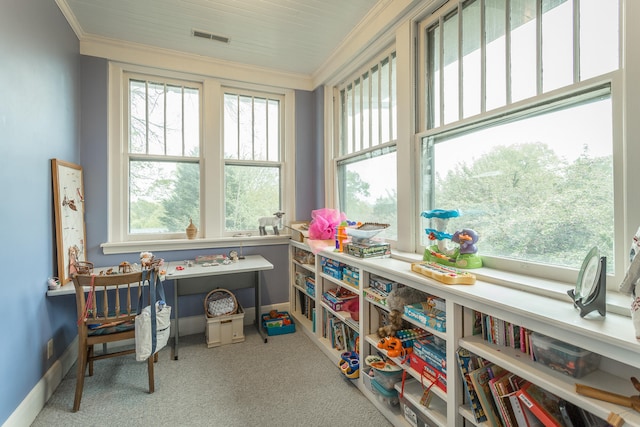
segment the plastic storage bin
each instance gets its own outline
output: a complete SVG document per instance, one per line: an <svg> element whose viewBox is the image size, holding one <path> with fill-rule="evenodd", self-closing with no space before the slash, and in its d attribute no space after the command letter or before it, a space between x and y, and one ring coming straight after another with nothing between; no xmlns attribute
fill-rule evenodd
<svg viewBox="0 0 640 427"><path fill-rule="evenodd" d="M380 383L377 382L378 377L376 372L371 382L373 389L374 393L380 402L381 402L390 408L392 408L399 405L398 391L394 389L390 390L385 389Z"/></svg>
<svg viewBox="0 0 640 427"><path fill-rule="evenodd" d="M414 427L427 427L436 426L430 420L423 415L421 411L414 407L406 398L403 397L399 399L401 408L401 413L404 417L408 424Z"/></svg>
<svg viewBox="0 0 640 427"><path fill-rule="evenodd" d="M393 390L395 383L401 381L403 372L402 370L391 372L380 370L374 369L374 373L372 381L376 383L387 390Z"/></svg>
<svg viewBox="0 0 640 427"><path fill-rule="evenodd" d="M545 365L553 369L564 373L575 378L579 378L592 372L598 369L600 361L600 355L584 349L534 332L531 336L533 350L536 361Z"/></svg>
<svg viewBox="0 0 640 427"><path fill-rule="evenodd" d="M215 347L222 345L233 343L243 342L245 338L243 331L244 311L239 302L237 314L219 316L217 317L205 317L207 322L205 332L205 337L208 348Z"/></svg>
<svg viewBox="0 0 640 427"><path fill-rule="evenodd" d="M292 317L290 316L288 312L276 312L278 317L272 318L269 313L263 313L261 317L263 326L266 329L268 336L280 335L295 332L295 324Z"/></svg>

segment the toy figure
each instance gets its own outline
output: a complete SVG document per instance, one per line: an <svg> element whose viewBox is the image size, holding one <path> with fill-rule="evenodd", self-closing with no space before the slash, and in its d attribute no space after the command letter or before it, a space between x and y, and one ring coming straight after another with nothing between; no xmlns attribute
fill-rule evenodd
<svg viewBox="0 0 640 427"><path fill-rule="evenodd" d="M421 216L434 222L435 228L425 228L429 240L436 242L425 249L423 260L437 263L452 267L467 268L477 268L482 266L482 260L477 254L477 247L478 235L474 230L465 228L456 232L452 235L446 232L447 224L449 219L459 217L461 213L457 210L450 210L434 209L434 210L422 212ZM450 242L457 243L457 245L449 245Z"/></svg>
<svg viewBox="0 0 640 427"><path fill-rule="evenodd" d="M267 235L266 226L271 226L273 229L275 235L279 235L278 226L281 226L281 222L282 218L285 214L284 212L277 211L279 212L274 213L272 217L263 217L259 218L259 231L260 235Z"/></svg>

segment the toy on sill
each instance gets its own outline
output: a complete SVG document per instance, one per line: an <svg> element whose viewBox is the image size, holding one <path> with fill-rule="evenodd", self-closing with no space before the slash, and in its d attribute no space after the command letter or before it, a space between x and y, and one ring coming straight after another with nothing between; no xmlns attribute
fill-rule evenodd
<svg viewBox="0 0 640 427"><path fill-rule="evenodd" d="M452 234L447 233L447 224L449 219L459 217L461 213L457 210L449 210L436 209L428 211L422 212L420 216L434 221L435 228L426 228L425 230L431 243L425 250L423 258L424 261L429 261L453 267L466 268L475 268L482 267L482 260L477 254L477 247L478 235L474 230L465 228ZM453 246L451 242L455 243Z"/></svg>
<svg viewBox="0 0 640 427"><path fill-rule="evenodd" d="M281 224L282 218L286 213L279 211L274 213L272 217L263 217L259 218L259 231L260 235L267 235L266 227L270 225L273 229L274 235L279 235L278 227L282 225Z"/></svg>

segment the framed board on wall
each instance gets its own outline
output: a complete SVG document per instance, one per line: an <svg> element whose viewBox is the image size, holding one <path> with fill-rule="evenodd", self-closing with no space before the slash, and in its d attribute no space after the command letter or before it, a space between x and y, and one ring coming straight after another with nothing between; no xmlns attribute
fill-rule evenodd
<svg viewBox="0 0 640 427"><path fill-rule="evenodd" d="M86 235L84 215L84 199L83 172L81 166L57 159L52 159L53 193L53 198L55 210L56 238L58 276L62 285L69 282L75 270L75 262L86 261Z"/></svg>

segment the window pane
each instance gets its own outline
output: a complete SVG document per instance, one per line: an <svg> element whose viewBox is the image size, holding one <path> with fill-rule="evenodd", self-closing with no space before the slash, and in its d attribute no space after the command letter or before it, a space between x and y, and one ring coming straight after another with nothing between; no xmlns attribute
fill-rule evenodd
<svg viewBox="0 0 640 427"><path fill-rule="evenodd" d="M181 156L183 153L183 119L182 88L170 85L167 85L166 90L166 148L166 154Z"/></svg>
<svg viewBox="0 0 640 427"><path fill-rule="evenodd" d="M440 126L441 119L440 102L440 57L439 53L440 45L440 27L436 25L427 30L427 57L428 62L427 67L427 76L425 76L427 83L427 97L428 101L427 110L427 128L434 128Z"/></svg>
<svg viewBox="0 0 640 427"><path fill-rule="evenodd" d="M385 59L381 65L380 79L381 91L381 119L381 143L385 143L391 141L390 124L390 119L392 99L392 89L390 85L390 65L388 59Z"/></svg>
<svg viewBox="0 0 640 427"><path fill-rule="evenodd" d="M165 155L165 88L164 84L148 82L148 96L147 100L148 116L148 154Z"/></svg>
<svg viewBox="0 0 640 427"><path fill-rule="evenodd" d="M506 2L503 0L486 0L485 4L486 38L486 110L488 111L506 104L506 58L505 54L506 50L505 31Z"/></svg>
<svg viewBox="0 0 640 427"><path fill-rule="evenodd" d="M146 113L146 83L143 81L130 80L129 87L129 153L146 153L146 128L147 124Z"/></svg>
<svg viewBox="0 0 640 427"><path fill-rule="evenodd" d="M253 101L252 97L244 96L240 96L239 99L238 124L239 136L239 159L244 160L252 159L254 154L253 147Z"/></svg>
<svg viewBox="0 0 640 427"><path fill-rule="evenodd" d="M618 39L619 35L618 20L618 0L581 0L580 5L580 76L583 80L618 69L619 55Z"/></svg>
<svg viewBox="0 0 640 427"><path fill-rule="evenodd" d="M446 138L424 139L423 146L424 199L422 203L423 209L461 209L462 216L449 222L450 232L470 227L479 233L479 254L575 268L579 268L586 253L596 244L602 255L607 256L608 269L613 269L613 215L612 102L608 95L571 105L565 105L543 114L533 115ZM433 189L429 188L429 176L433 177ZM423 245L427 246L427 235L422 235ZM432 163L435 172L429 175Z"/></svg>
<svg viewBox="0 0 640 427"><path fill-rule="evenodd" d="M199 165L194 163L159 162L131 160L129 164L129 234L171 233L183 233L191 218L196 225L200 225L200 205L199 201L200 183Z"/></svg>
<svg viewBox="0 0 640 427"><path fill-rule="evenodd" d="M340 186L340 208L351 221L386 223L391 225L379 236L393 240L397 240L397 168L395 147L391 153L387 148L386 154L377 155L373 157L369 156L363 160L340 164L338 170Z"/></svg>
<svg viewBox="0 0 640 427"><path fill-rule="evenodd" d="M573 83L573 11L572 2L567 0L542 0L542 71L543 91L547 92Z"/></svg>
<svg viewBox="0 0 640 427"><path fill-rule="evenodd" d="M511 35L510 62L511 84L511 99L513 103L536 95L537 91L536 36L536 0L511 0L510 24Z"/></svg>
<svg viewBox="0 0 640 427"><path fill-rule="evenodd" d="M184 88L184 155L195 157L199 156L200 134L200 108L199 91L195 89Z"/></svg>
<svg viewBox="0 0 640 427"><path fill-rule="evenodd" d="M280 110L280 105L279 101L273 100L268 100L268 124L267 122L268 129L268 161L280 161Z"/></svg>
<svg viewBox="0 0 640 427"><path fill-rule="evenodd" d="M449 123L459 119L459 97L458 40L458 24L459 18L457 12L445 19L443 27L444 29L444 77L443 87L444 105L444 122Z"/></svg>
<svg viewBox="0 0 640 427"><path fill-rule="evenodd" d="M380 144L380 111L379 107L380 101L380 86L378 66L372 68L371 77L372 85L371 94L371 123L372 135L371 142L372 146Z"/></svg>
<svg viewBox="0 0 640 427"><path fill-rule="evenodd" d="M481 50L480 1L475 0L464 4L462 22L463 29L462 42L463 56L462 60L463 74L463 115L465 118L481 113L481 89L482 85L481 80L482 76L481 71Z"/></svg>
<svg viewBox="0 0 640 427"><path fill-rule="evenodd" d="M258 228L258 218L265 216L269 216L281 210L280 183L280 167L265 167L225 165L225 205L226 231L241 231L254 230Z"/></svg>
<svg viewBox="0 0 640 427"><path fill-rule="evenodd" d="M224 94L224 147L225 159L238 159L238 137L238 96L231 94Z"/></svg>
<svg viewBox="0 0 640 427"><path fill-rule="evenodd" d="M359 151L362 149L361 126L362 113L361 96L361 86L360 81L361 80L357 79L354 84L353 97L354 108L352 117L354 130L354 151Z"/></svg>
<svg viewBox="0 0 640 427"><path fill-rule="evenodd" d="M396 67L397 63L395 51L391 56L391 89L390 87L391 95L391 133L390 138L395 141L397 138L397 74Z"/></svg>
<svg viewBox="0 0 640 427"><path fill-rule="evenodd" d="M354 143L353 137L354 133L353 114L354 103L353 98L353 85L348 85L346 92L345 113L346 121L346 132L345 137L343 144L343 148L342 153L347 154L352 152Z"/></svg>
<svg viewBox="0 0 640 427"><path fill-rule="evenodd" d="M369 73L364 73L362 80L362 134L363 148L368 148L371 146L370 119L370 83Z"/></svg>
<svg viewBox="0 0 640 427"><path fill-rule="evenodd" d="M254 149L252 158L255 160L267 160L267 116L266 99L260 98L254 98L253 113L253 149Z"/></svg>

